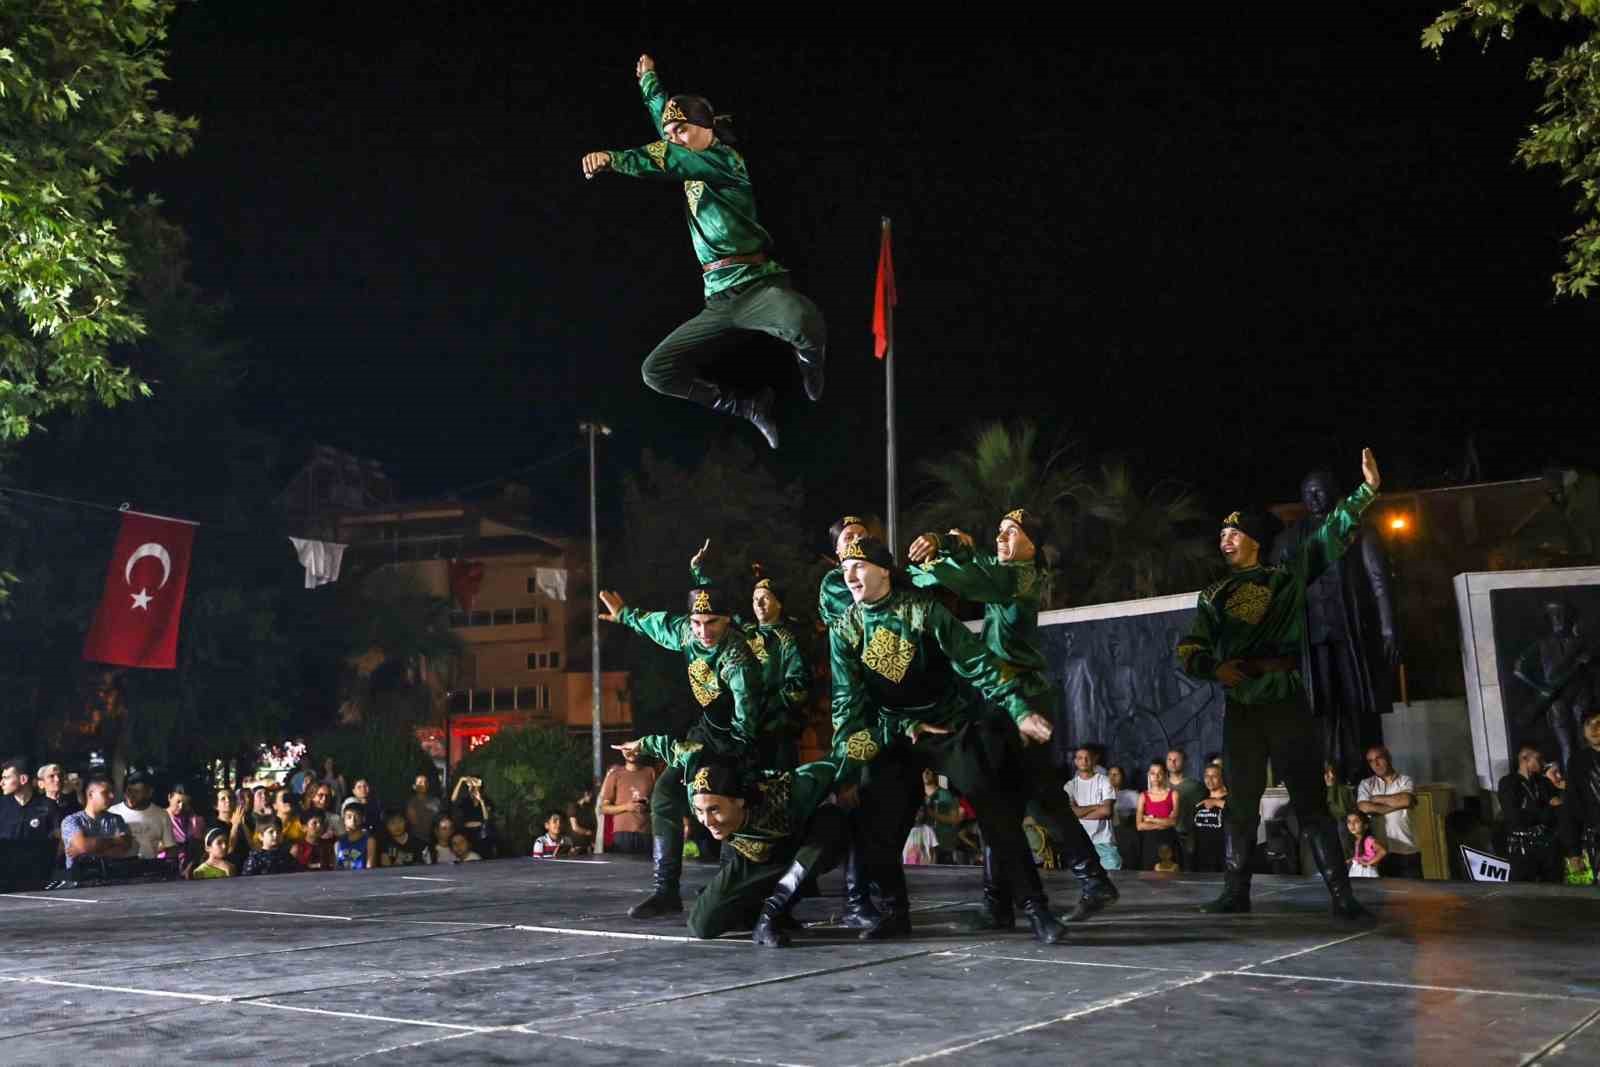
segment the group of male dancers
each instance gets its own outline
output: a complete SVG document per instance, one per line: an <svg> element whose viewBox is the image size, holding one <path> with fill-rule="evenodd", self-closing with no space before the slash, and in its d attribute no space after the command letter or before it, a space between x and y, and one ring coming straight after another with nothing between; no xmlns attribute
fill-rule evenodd
<svg viewBox="0 0 1600 1067"><path fill-rule="evenodd" d="M1034 561L1049 532L1038 512L1022 506L999 517L992 554L961 531L922 534L908 548L903 569L872 520L845 515L828 532L838 565L820 584L817 611L828 631L834 731L828 759L796 767L793 753L811 678L794 631L783 620L783 591L768 577L750 589L751 621L739 619L729 591L706 581L695 556L684 614L643 613L603 591L604 619L627 626L685 657L689 689L701 716L682 736L647 736L617 747L667 763L651 796L654 890L630 912L640 918L679 914L684 819L691 811L724 846L722 870L697 899L687 921L699 937L749 927L760 945L787 944L791 906L828 868L845 865L843 921L869 940L907 936L912 922L900 851L921 804L921 770L937 768L974 804L983 840L983 903L972 922L980 929L1014 929L1019 909L1038 941L1056 943L1067 929L1051 910L1022 828L1025 814L1042 824L1079 881L1080 895L1065 922L1083 921L1118 898L1047 757L1058 695L1038 646L1039 578ZM1225 762L1230 779L1225 890L1209 911L1249 911L1250 862L1268 758L1280 775L1340 917L1367 915L1351 893L1336 828L1323 803L1320 748L1297 670L1307 584L1347 548L1380 482L1370 450L1362 456L1363 482L1283 565L1263 565L1270 520L1264 512L1234 512L1224 520L1219 544L1231 573L1201 593L1195 625L1175 650L1185 672L1226 687ZM641 369L649 388L748 419L774 449L779 442L772 387L739 390L707 376L719 342L736 331L766 332L792 346L808 398L822 396L827 330L817 305L793 289L758 218L750 173L729 121L702 96L666 94L650 55L641 55L633 70L656 140L640 148L593 151L581 159L585 179L605 172L682 183L692 243L701 266L706 307L659 343ZM934 586L984 605L983 633L976 637L931 593Z"/></svg>
<svg viewBox="0 0 1600 1067"><path fill-rule="evenodd" d="M650 918L683 913L680 885L684 817L692 813L723 846L723 867L695 902L687 922L701 938L749 927L758 945L788 945L791 909L825 871L844 864L843 922L866 941L909 936L911 906L900 853L922 802L921 771L934 767L974 804L983 841L982 904L967 922L974 930L1013 930L1019 910L1037 940L1049 944L1119 898L1048 759L1059 688L1048 678L1038 639L1039 579L1036 560L1049 532L1038 513L1018 507L998 519L992 553L962 531L922 534L912 542L900 567L869 517L845 515L828 532L838 564L821 581L816 609L828 633L833 737L827 758L797 767L793 761L810 679L798 637L783 615L783 590L768 576L753 582L749 620L700 569L706 548L693 558L685 613L639 612L615 592L602 591L603 619L626 626L685 656L689 691L701 714L681 735L653 735L616 746L668 764L651 795L654 889L629 915ZM1219 543L1229 574L1200 593L1194 624L1174 651L1185 672L1225 687L1224 761L1230 784L1223 893L1203 910L1233 914L1250 910L1250 869L1268 760L1283 783L1339 918L1368 918L1350 888L1337 829L1325 806L1321 751L1297 670L1306 585L1347 550L1379 488L1379 468L1369 449L1362 456L1363 481L1285 563L1269 567L1260 559L1271 520L1265 512L1235 511L1223 520ZM1022 828L1026 815L1041 823L1079 882L1079 897L1065 919L1053 913ZM973 635L930 590L936 586L984 606L983 632Z"/></svg>

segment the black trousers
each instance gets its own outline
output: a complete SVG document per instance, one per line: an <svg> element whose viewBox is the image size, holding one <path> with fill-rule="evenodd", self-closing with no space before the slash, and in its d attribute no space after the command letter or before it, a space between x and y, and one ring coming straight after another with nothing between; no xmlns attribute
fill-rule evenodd
<svg viewBox="0 0 1600 1067"><path fill-rule="evenodd" d="M1518 882L1533 882L1564 883L1564 865L1554 831L1547 830L1541 833L1508 833L1506 849L1511 866L1511 880Z"/></svg>
<svg viewBox="0 0 1600 1067"><path fill-rule="evenodd" d="M1402 854L1391 852L1380 861L1378 869L1381 876L1387 878L1400 878L1423 879L1422 857L1420 853Z"/></svg>
<svg viewBox="0 0 1600 1067"><path fill-rule="evenodd" d="M1323 757L1320 726L1300 699L1266 704L1244 704L1228 699L1224 715L1224 770L1229 792L1225 814L1236 841L1251 849L1256 841L1269 759L1276 778L1287 787L1300 830L1331 819L1326 806L1326 793L1322 777Z"/></svg>
<svg viewBox="0 0 1600 1067"><path fill-rule="evenodd" d="M698 938L714 938L725 932L753 928L765 902L795 861L805 865L813 876L826 874L844 851L848 838L847 817L833 804L824 804L815 811L803 832L775 844L761 862L754 861L725 841L722 861L717 874L697 898L688 917L689 930Z"/></svg>
<svg viewBox="0 0 1600 1067"><path fill-rule="evenodd" d="M701 312L672 331L646 358L640 371L645 384L654 391L679 398L689 398L696 380L704 380L703 368L720 356L719 342L737 331L757 331L776 337L806 355L822 352L826 345L826 326L821 312L811 300L793 289L786 273L764 277L711 296Z"/></svg>

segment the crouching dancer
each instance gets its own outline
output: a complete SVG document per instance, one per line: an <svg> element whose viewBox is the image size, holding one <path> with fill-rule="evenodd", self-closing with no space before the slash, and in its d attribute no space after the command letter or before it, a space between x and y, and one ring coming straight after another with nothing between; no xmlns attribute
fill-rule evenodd
<svg viewBox="0 0 1600 1067"><path fill-rule="evenodd" d="M801 886L837 866L848 844L847 816L829 800L838 767L833 761L819 761L776 774L744 770L737 761L719 755L691 762L695 769L687 782L690 803L696 817L724 847L724 863L692 907L687 926L697 938L715 938L725 932L753 927L752 940L758 945L777 948L789 945L790 910L799 896Z"/></svg>

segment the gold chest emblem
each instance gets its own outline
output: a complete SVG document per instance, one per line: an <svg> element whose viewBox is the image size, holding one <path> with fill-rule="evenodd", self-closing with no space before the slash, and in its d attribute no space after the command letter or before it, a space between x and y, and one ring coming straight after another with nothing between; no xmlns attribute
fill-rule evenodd
<svg viewBox="0 0 1600 1067"><path fill-rule="evenodd" d="M756 634L747 641L748 646L759 662L764 665L768 663L770 658L770 653L767 649L763 634Z"/></svg>
<svg viewBox="0 0 1600 1067"><path fill-rule="evenodd" d="M692 214L697 216L700 203L705 191L705 182L697 180L684 182L684 189L687 201Z"/></svg>
<svg viewBox="0 0 1600 1067"><path fill-rule="evenodd" d="M1258 624L1265 617L1273 598L1268 586L1251 583L1241 585L1230 594L1225 606L1225 613L1231 617L1253 625Z"/></svg>
<svg viewBox="0 0 1600 1067"><path fill-rule="evenodd" d="M703 706L708 706L716 700L720 694L720 685L715 672L707 661L695 659L688 663L688 673L691 689L696 700Z"/></svg>
<svg viewBox="0 0 1600 1067"><path fill-rule="evenodd" d="M888 629L877 628L863 650L862 659L863 664L897 685L902 681L915 657L916 646Z"/></svg>

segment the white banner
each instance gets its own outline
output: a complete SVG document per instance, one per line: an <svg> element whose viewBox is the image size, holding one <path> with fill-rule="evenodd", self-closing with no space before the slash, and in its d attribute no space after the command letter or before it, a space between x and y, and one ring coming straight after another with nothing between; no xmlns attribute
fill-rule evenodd
<svg viewBox="0 0 1600 1067"><path fill-rule="evenodd" d="M539 593L551 599L563 601L567 600L567 571L564 569L536 567L536 587Z"/></svg>
<svg viewBox="0 0 1600 1067"><path fill-rule="evenodd" d="M1510 878L1510 864L1508 860L1461 845L1460 847L1465 866L1471 880L1483 882L1508 882Z"/></svg>

